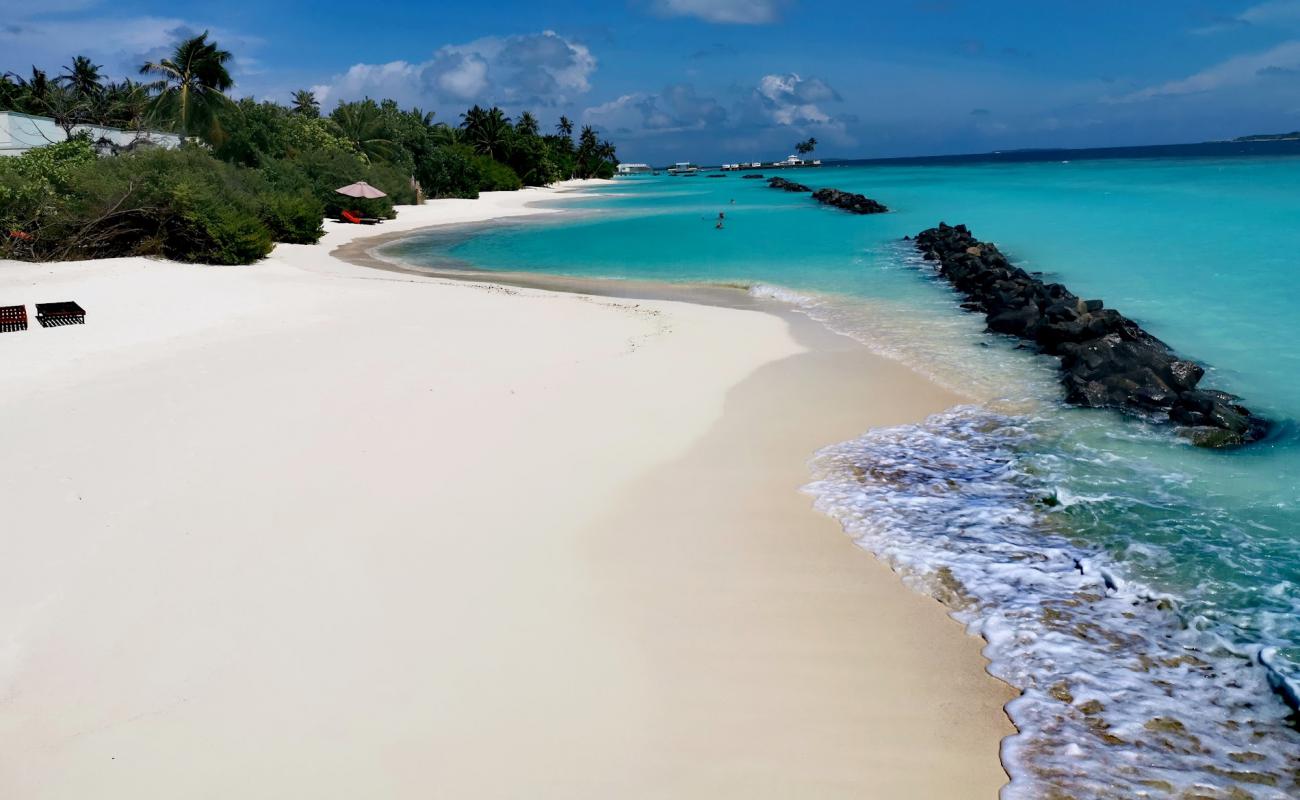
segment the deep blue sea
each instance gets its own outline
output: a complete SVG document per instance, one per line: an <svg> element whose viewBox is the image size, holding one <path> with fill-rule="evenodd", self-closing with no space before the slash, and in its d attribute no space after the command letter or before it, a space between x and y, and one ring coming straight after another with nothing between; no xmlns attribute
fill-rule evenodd
<svg viewBox="0 0 1300 800"><path fill-rule="evenodd" d="M937 595L974 632L987 638L992 671L1024 692L1007 708L1021 732L1004 743L1003 760L1013 778L1005 797L1300 797L1300 737L1288 698L1300 680L1300 310L1300 145L1263 147L1205 146L1200 151L1039 154L831 166L781 174L808 184L861 192L890 206L889 214L861 217L818 206L805 195L781 193L739 175L630 179L566 204L585 213L494 227L467 238L435 232L388 246L386 255L417 264L469 263L481 268L738 285L791 302L834 329L961 392L970 402L916 425L879 429L811 456L809 492L860 544L892 564L912 587ZM942 221L967 224L1023 266L1119 310L1207 369L1202 386L1230 391L1279 424L1272 439L1231 452L1199 450L1163 428L1108 412L1062 406L1052 361L985 332L981 317L961 311L956 297L901 239Z"/></svg>

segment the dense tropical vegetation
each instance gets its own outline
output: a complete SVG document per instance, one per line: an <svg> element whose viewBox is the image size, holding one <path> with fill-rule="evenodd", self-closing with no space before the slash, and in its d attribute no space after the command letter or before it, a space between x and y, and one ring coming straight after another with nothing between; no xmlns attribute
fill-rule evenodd
<svg viewBox="0 0 1300 800"><path fill-rule="evenodd" d="M296 91L288 105L227 95L234 84L227 68L231 55L204 34L179 43L170 58L141 65L142 81L110 82L92 60L78 55L54 77L34 67L25 76L11 72L0 76L0 109L52 118L69 139L0 162L0 257L63 259L145 254L206 263L248 263L267 254L274 242L315 242L322 233L321 219L353 208L368 216L393 217L393 205L444 197L475 198L481 192L544 185L570 178L611 177L617 164L615 148L587 126L574 135L574 123L562 116L553 133L544 133L538 118L526 111L513 120L501 108L473 106L451 124L417 108L404 109L392 100L340 102L326 114L311 90ZM90 125L134 131L171 131L184 137L181 148L124 147L93 141L80 128ZM360 179L383 190L388 198L356 201L333 191Z"/></svg>

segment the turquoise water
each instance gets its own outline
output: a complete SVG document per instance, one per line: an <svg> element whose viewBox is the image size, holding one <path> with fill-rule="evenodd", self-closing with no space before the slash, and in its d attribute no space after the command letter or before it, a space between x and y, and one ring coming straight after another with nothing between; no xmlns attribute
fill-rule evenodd
<svg viewBox="0 0 1300 800"><path fill-rule="evenodd" d="M825 168L796 173L800 182L861 192L890 206L891 214L861 217L818 207L807 196L779 192L738 176L630 180L572 204L588 213L496 228L468 238L434 234L391 245L386 253L418 265L456 259L479 267L592 276L734 283L789 300L826 324L969 395L971 403L919 425L871 431L816 456L811 493L860 543L894 564L911 584L950 603L956 616L988 639L993 671L1025 692L1008 710L1021 730L1003 749L1013 780L1007 797L1039 797L1051 786L1079 797L1225 795L1236 788L1254 797L1288 797L1300 792L1300 741L1286 696L1300 672L1300 444L1294 427L1300 408L1300 157L1246 157ZM966 224L1018 262L1125 313L1208 370L1203 386L1228 390L1280 424L1272 440L1229 453L1197 450L1162 428L1107 412L1064 408L1050 361L989 334L900 239L942 221Z"/></svg>

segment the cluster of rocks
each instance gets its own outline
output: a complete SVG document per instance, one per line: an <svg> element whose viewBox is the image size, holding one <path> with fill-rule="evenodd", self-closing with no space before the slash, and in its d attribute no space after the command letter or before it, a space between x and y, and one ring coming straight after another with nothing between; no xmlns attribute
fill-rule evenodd
<svg viewBox="0 0 1300 800"><path fill-rule="evenodd" d="M768 179L769 187L795 193L806 193L811 192L814 199L823 204L830 205L853 213L862 214L884 213L889 210L884 205L860 194L851 193L831 188L825 188L814 191L808 186L778 176Z"/></svg>
<svg viewBox="0 0 1300 800"><path fill-rule="evenodd" d="M967 298L966 309L984 312L990 330L1033 341L1042 352L1061 357L1061 373L1067 402L1080 406L1114 408L1168 420L1182 427L1193 443L1207 447L1231 447L1258 440L1267 434L1270 424L1244 407L1236 396L1223 392L1196 388L1205 371L1198 365L1175 355L1168 346L1114 309L1105 309L1101 300L1082 300L1059 283L1047 283L1012 265L994 244L978 241L964 225L941 225L918 234L914 244L926 260L939 263L938 273Z"/></svg>
<svg viewBox="0 0 1300 800"><path fill-rule="evenodd" d="M861 214L887 213L888 208L882 204L861 194L852 193L830 188L816 190L812 195L814 199L823 204L830 205L852 213Z"/></svg>
<svg viewBox="0 0 1300 800"><path fill-rule="evenodd" d="M744 179L764 179L764 175L753 173L749 173L751 174L746 174L741 177Z"/></svg>
<svg viewBox="0 0 1300 800"><path fill-rule="evenodd" d="M790 181L782 177L779 176L768 179L768 183L769 187L783 190L788 192L803 193L812 192L811 188L805 185Z"/></svg>

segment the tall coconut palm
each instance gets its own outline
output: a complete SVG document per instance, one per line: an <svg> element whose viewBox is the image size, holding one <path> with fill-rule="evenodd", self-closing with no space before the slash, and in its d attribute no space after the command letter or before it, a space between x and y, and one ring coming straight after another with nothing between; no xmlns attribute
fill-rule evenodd
<svg viewBox="0 0 1300 800"><path fill-rule="evenodd" d="M511 130L510 120L499 107L495 107L485 110L476 105L462 115L462 127L467 142L476 152L494 158L503 157L508 147Z"/></svg>
<svg viewBox="0 0 1300 800"><path fill-rule="evenodd" d="M39 114L44 113L52 87L52 83L48 78L46 72L33 66L30 78L25 78L15 72L6 72L6 77L10 79L15 89L16 103L22 111Z"/></svg>
<svg viewBox="0 0 1300 800"><path fill-rule="evenodd" d="M368 98L360 102L340 103L331 116L343 137L351 143L355 149L372 161L393 160L397 147L386 120L379 107L373 100Z"/></svg>
<svg viewBox="0 0 1300 800"><path fill-rule="evenodd" d="M148 87L155 95L150 113L153 118L169 123L186 136L202 135L210 139L220 138L221 133L217 120L217 111L231 101L223 94L235 85L226 67L232 56L229 51L221 50L215 42L209 42L206 31L200 35L183 41L177 45L171 58L142 65L140 74L160 77Z"/></svg>
<svg viewBox="0 0 1300 800"><path fill-rule="evenodd" d="M313 91L303 89L293 92L292 99L292 109L293 113L303 116L312 117L319 117L320 113L320 104Z"/></svg>
<svg viewBox="0 0 1300 800"><path fill-rule="evenodd" d="M0 109L5 110L16 110L22 95L22 91L21 86L17 83L7 73L0 76Z"/></svg>
<svg viewBox="0 0 1300 800"><path fill-rule="evenodd" d="M518 134L525 136L534 137L539 134L540 126L535 116L530 111L523 111L515 124L515 129Z"/></svg>
<svg viewBox="0 0 1300 800"><path fill-rule="evenodd" d="M451 126L442 122L434 124L431 128L431 134L433 142L437 146L453 146L461 143L462 139L462 133L460 129Z"/></svg>
<svg viewBox="0 0 1300 800"><path fill-rule="evenodd" d="M96 97L102 93L103 89L101 70L103 66L94 64L87 56L75 56L71 64L63 67L64 72L55 79L55 83L70 89L79 97L90 98Z"/></svg>
<svg viewBox="0 0 1300 800"><path fill-rule="evenodd" d="M150 107L150 100L147 87L128 78L118 83L111 83L104 90L100 106L104 108L102 115L109 124L133 130L143 129Z"/></svg>
<svg viewBox="0 0 1300 800"><path fill-rule="evenodd" d="M566 116L562 115L556 127L557 132L562 136L566 138L571 138L574 130L573 122Z"/></svg>

